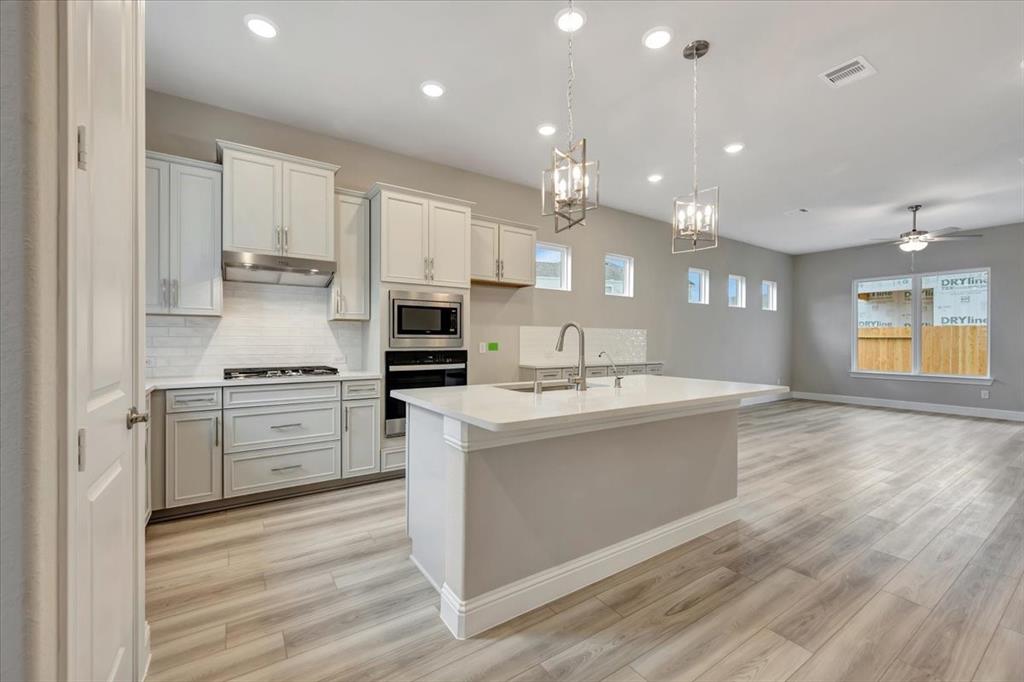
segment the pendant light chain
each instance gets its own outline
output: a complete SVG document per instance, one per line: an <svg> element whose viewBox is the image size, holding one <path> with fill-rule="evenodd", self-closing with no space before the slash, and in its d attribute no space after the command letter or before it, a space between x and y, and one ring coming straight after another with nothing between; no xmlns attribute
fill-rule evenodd
<svg viewBox="0 0 1024 682"><path fill-rule="evenodd" d="M698 165L698 145L697 122L697 101L698 95L697 72L697 64L699 57L695 54L693 60L693 182L694 206L697 202L698 182L697 173Z"/></svg>
<svg viewBox="0 0 1024 682"><path fill-rule="evenodd" d="M571 150L574 140L573 93L575 74L573 56L573 31L568 32L568 66L567 89L568 129L568 144L567 149ZM569 5L570 13L574 11L574 5L573 0L570 0Z"/></svg>

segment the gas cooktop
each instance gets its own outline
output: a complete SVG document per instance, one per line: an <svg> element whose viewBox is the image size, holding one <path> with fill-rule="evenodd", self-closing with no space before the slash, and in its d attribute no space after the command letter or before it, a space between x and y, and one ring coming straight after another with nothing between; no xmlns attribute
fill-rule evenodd
<svg viewBox="0 0 1024 682"><path fill-rule="evenodd" d="M338 370L334 367L324 366L297 366L293 367L233 368L224 368L224 379L278 378L283 377L329 376L338 374Z"/></svg>

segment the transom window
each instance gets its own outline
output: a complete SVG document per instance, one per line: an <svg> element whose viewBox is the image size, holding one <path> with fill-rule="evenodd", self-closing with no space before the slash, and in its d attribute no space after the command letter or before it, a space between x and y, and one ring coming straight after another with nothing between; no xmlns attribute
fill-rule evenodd
<svg viewBox="0 0 1024 682"><path fill-rule="evenodd" d="M777 297L778 289L776 281L763 280L761 285L762 305L762 310L767 311L777 311Z"/></svg>
<svg viewBox="0 0 1024 682"><path fill-rule="evenodd" d="M871 373L985 378L989 377L989 269L972 270L910 275L881 279L856 280L853 285L855 331L851 364L854 371Z"/></svg>
<svg viewBox="0 0 1024 682"><path fill-rule="evenodd" d="M742 308L746 307L746 280L744 276L734 275L730 274L728 278L728 307Z"/></svg>
<svg viewBox="0 0 1024 682"><path fill-rule="evenodd" d="M688 273L688 299L689 303L702 304L709 304L709 271L704 269L694 268L690 267Z"/></svg>
<svg viewBox="0 0 1024 682"><path fill-rule="evenodd" d="M634 272L633 257L615 254L606 254L604 261L604 289L606 295L629 297L633 297L633 286Z"/></svg>
<svg viewBox="0 0 1024 682"><path fill-rule="evenodd" d="M535 254L536 264L536 273L535 284L537 288L554 290L571 291L571 252L570 247L556 244L537 242Z"/></svg>

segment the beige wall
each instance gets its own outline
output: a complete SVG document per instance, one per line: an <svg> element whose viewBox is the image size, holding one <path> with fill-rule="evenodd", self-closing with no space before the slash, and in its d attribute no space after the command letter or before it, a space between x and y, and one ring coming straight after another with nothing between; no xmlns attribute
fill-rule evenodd
<svg viewBox="0 0 1024 682"><path fill-rule="evenodd" d="M516 379L518 360L518 326L525 324L557 325L572 318L585 326L647 328L650 359L664 361L668 373L708 378L724 378L766 382L789 381L791 256L724 239L719 249L692 256L669 254L668 224L604 207L588 218L589 225L555 237L549 220L539 217L539 188L524 186L156 92L147 93L147 146L152 150L210 161L216 160L215 138L221 138L340 164L336 184L361 191L380 181L473 200L477 213L540 226L539 239L568 244L573 248L573 289L572 293L474 286L472 292L470 379L475 383ZM603 294L603 255L607 251L634 256L637 270L634 299L608 297ZM711 306L686 304L686 269L690 264L712 270ZM743 311L725 306L726 277L730 272L747 276L749 307ZM779 313L761 312L759 291L761 278L779 281ZM480 341L499 341L501 351L485 354L474 352ZM538 157L538 178L544 160ZM722 213L728 221L728 203Z"/></svg>

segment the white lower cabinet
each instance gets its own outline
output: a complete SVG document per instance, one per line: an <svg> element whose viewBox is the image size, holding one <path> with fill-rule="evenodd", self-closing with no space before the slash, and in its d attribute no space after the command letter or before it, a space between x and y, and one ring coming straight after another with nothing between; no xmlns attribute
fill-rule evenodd
<svg viewBox="0 0 1024 682"><path fill-rule="evenodd" d="M346 478L375 473L381 471L380 448L380 400L376 399L343 401L342 406L342 464L341 477Z"/></svg>
<svg viewBox="0 0 1024 682"><path fill-rule="evenodd" d="M222 459L221 410L194 411L167 414L165 436L166 508L175 507L222 499Z"/></svg>
<svg viewBox="0 0 1024 682"><path fill-rule="evenodd" d="M340 441L329 442L229 454L224 457L224 497L230 497L336 479L340 476L341 462Z"/></svg>

